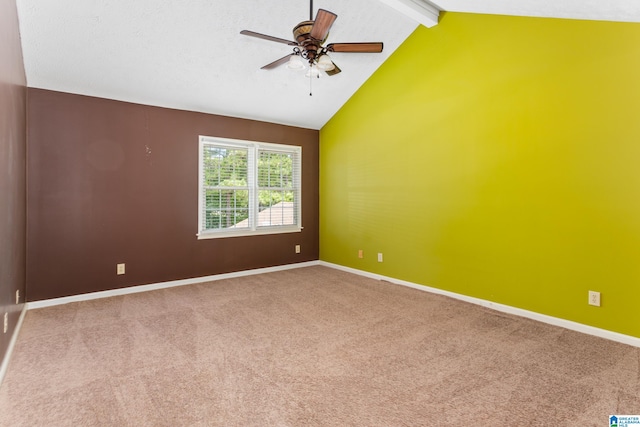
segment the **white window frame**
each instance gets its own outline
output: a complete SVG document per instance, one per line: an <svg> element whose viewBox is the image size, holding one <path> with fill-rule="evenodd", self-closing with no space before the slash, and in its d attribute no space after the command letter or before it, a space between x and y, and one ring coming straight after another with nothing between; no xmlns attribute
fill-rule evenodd
<svg viewBox="0 0 640 427"><path fill-rule="evenodd" d="M244 236L287 233L302 232L302 146L297 146L205 136L200 135L199 139L198 172L198 226L197 239L222 238ZM209 145L217 145L228 147L246 148L248 152L248 166L247 175L249 191L249 227L240 229L204 229L205 190L204 185L204 146ZM257 217L259 212L258 193L258 156L259 150L277 151L294 155L293 175L294 185L294 203L296 224L290 225L258 226Z"/></svg>

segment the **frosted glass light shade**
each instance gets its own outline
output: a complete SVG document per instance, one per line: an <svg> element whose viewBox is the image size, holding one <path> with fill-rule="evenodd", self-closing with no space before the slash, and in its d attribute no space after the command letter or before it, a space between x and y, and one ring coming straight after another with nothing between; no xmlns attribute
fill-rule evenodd
<svg viewBox="0 0 640 427"><path fill-rule="evenodd" d="M317 62L317 67L319 70L326 71L330 71L336 68L335 67L335 66L331 60L328 56L329 55L321 55Z"/></svg>
<svg viewBox="0 0 640 427"><path fill-rule="evenodd" d="M319 76L319 72L317 67L313 68L312 66L307 72L305 75L305 77L317 77Z"/></svg>
<svg viewBox="0 0 640 427"><path fill-rule="evenodd" d="M294 70L302 70L305 68L304 63L300 57L296 55L292 55L289 60L287 64L287 68Z"/></svg>

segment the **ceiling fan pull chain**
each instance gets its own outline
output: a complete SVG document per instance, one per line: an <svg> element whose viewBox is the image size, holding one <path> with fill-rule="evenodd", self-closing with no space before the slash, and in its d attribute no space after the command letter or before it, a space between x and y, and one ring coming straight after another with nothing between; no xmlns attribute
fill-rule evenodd
<svg viewBox="0 0 640 427"><path fill-rule="evenodd" d="M313 76L311 70L312 72L312 63L310 66L310 77L309 75L310 83L310 91L309 96L312 96L312 86Z"/></svg>

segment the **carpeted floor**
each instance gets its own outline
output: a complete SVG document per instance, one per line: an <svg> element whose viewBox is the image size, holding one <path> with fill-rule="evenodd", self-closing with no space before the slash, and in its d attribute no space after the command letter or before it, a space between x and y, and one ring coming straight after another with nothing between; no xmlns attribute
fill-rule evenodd
<svg viewBox="0 0 640 427"><path fill-rule="evenodd" d="M640 349L493 311L437 295L353 275L323 266L298 269L28 311L5 379L0 389L0 426L511 426L606 426L609 414L640 414Z"/></svg>

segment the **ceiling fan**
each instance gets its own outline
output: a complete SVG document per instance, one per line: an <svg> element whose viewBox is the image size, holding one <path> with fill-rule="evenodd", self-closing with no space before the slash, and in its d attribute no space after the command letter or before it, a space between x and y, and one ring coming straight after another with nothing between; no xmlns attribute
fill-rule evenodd
<svg viewBox="0 0 640 427"><path fill-rule="evenodd" d="M288 68L297 69L305 69L304 61L308 62L309 70L307 77L319 76L319 70L325 72L331 76L342 72L329 57L328 53L335 52L380 53L383 49L383 42L367 42L333 43L323 46L328 37L329 31L337 17L335 13L322 9L318 10L315 20L313 20L313 0L310 0L310 20L301 22L293 28L294 41L266 35L244 29L240 34L285 44L293 47L293 52L260 68L266 70L274 68L288 62Z"/></svg>

